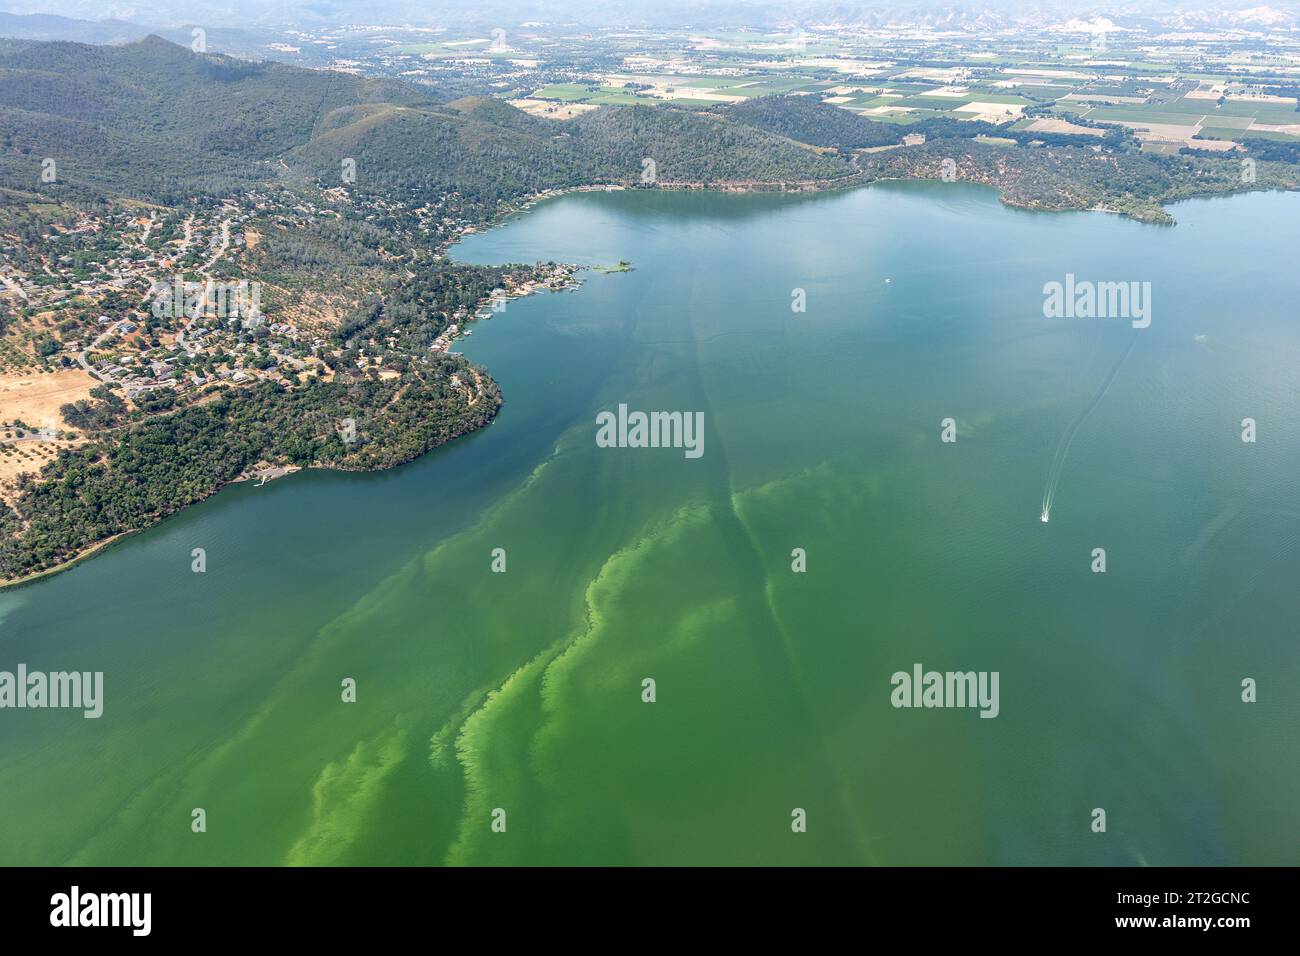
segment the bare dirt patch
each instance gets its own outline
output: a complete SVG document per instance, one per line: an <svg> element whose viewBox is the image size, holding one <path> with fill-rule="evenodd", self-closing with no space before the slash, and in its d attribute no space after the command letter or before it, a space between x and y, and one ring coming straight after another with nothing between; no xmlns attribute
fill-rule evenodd
<svg viewBox="0 0 1300 956"><path fill-rule="evenodd" d="M1208 151L1217 152L1228 152L1240 148L1240 143L1229 140L1220 140L1193 138L1185 141L1185 145L1191 148Z"/></svg>
<svg viewBox="0 0 1300 956"><path fill-rule="evenodd" d="M595 104L570 103L528 98L524 98L510 101L512 105L532 115L547 119L560 120L567 120L598 108Z"/></svg>
<svg viewBox="0 0 1300 956"><path fill-rule="evenodd" d="M1028 132L1036 132L1077 135L1085 135L1097 137L1103 137L1106 131L1077 125L1061 119L1039 118L1023 129Z"/></svg>
<svg viewBox="0 0 1300 956"><path fill-rule="evenodd" d="M59 411L62 405L89 397L90 390L101 383L81 368L50 373L20 372L0 373L0 423L23 422L32 428L52 428L67 431L72 431L62 420Z"/></svg>
<svg viewBox="0 0 1300 956"><path fill-rule="evenodd" d="M17 487L14 480L23 474L37 474L46 464L54 459L61 448L75 447L78 443L74 442L22 441L0 445L0 499L10 505L17 499Z"/></svg>
<svg viewBox="0 0 1300 956"><path fill-rule="evenodd" d="M972 115L962 117L997 124L1011 120L1020 118L1024 107L1020 105L1010 104L1003 104L976 101L967 103L955 108L953 112Z"/></svg>
<svg viewBox="0 0 1300 956"><path fill-rule="evenodd" d="M1153 140L1171 142L1182 142L1194 136L1202 127L1199 121L1194 125L1181 125L1149 123L1143 123L1128 121L1117 121L1116 125L1128 127L1135 130L1137 137L1142 140Z"/></svg>
<svg viewBox="0 0 1300 956"><path fill-rule="evenodd" d="M1256 122L1250 126L1251 131L1272 132L1281 133L1293 136L1300 136L1300 124L1263 124Z"/></svg>

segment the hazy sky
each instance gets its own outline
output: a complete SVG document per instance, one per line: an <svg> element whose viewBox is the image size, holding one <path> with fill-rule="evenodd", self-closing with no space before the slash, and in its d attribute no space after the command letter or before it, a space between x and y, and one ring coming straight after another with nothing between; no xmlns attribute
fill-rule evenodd
<svg viewBox="0 0 1300 956"><path fill-rule="evenodd" d="M1066 19L1073 17L1171 16L1186 11L1240 10L1266 6L1289 12L1300 11L1300 0L1118 0L1114 2L1077 0L869 0L0 0L0 11L21 14L39 13L94 20L116 17L147 25L172 26L184 24L301 26L308 29L338 24L387 24L404 23L450 26L473 23L516 24L530 20L608 25L626 24L681 25L724 22L761 26L789 18L829 20L876 19L917 11L956 10L965 13L1037 14Z"/></svg>

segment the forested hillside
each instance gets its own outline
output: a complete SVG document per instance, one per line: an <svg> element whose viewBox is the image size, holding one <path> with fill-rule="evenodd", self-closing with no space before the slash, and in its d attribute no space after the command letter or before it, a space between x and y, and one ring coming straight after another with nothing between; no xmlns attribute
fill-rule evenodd
<svg viewBox="0 0 1300 956"><path fill-rule="evenodd" d="M148 526L208 496L263 460L301 466L314 464L350 470L383 468L404 462L490 421L501 403L495 384L489 382L485 400L468 407L457 389L444 378L417 384L366 380L323 382L310 389L290 393L268 386L232 394L139 424L125 439L107 446L96 444L65 455L51 465L41 481L26 481L12 511L0 501L0 577L12 577L64 563L101 540ZM343 443L335 427L341 416L353 417L366 440L354 449Z"/></svg>
<svg viewBox="0 0 1300 956"><path fill-rule="evenodd" d="M250 63L222 56L197 54L153 36L137 43L111 47L20 41L0 42L0 184L29 189L37 179L42 158L54 158L60 182L176 203L199 193L220 194L244 188L268 174L259 161L268 160L309 139L321 118L342 105L372 102L410 104L434 102L429 92L402 82L368 80L340 73L311 71L270 63Z"/></svg>
<svg viewBox="0 0 1300 956"><path fill-rule="evenodd" d="M638 105L630 108L602 109L587 113L572 121L574 138L585 152L614 177L630 166L639 174L643 158L653 158L659 181L713 183L726 181L783 182L836 179L852 172L836 158L821 155L787 138L733 122L725 117Z"/></svg>
<svg viewBox="0 0 1300 956"><path fill-rule="evenodd" d="M816 146L843 149L869 148L901 143L910 129L899 125L873 121L857 114L806 96L769 96L750 99L726 108L723 113L729 120Z"/></svg>
<svg viewBox="0 0 1300 956"><path fill-rule="evenodd" d="M967 140L945 139L912 148L875 153L859 158L860 169L871 178L944 179L944 162L951 160L950 174L956 181L981 183L998 188L1005 202L1019 207L1062 210L1102 208L1145 221L1168 224L1174 221L1163 205L1192 196L1235 192L1264 187L1296 189L1300 176L1295 166L1259 161L1256 182L1243 184L1239 160L1219 158L1160 157L1136 152L1103 152L1087 148L1042 146L1015 148Z"/></svg>
<svg viewBox="0 0 1300 956"><path fill-rule="evenodd" d="M326 118L322 132L284 157L288 165L326 181L337 178L344 158L356 159L357 187L363 190L416 189L434 193L456 190L468 199L488 202L519 198L542 190L594 183L641 183L646 159L652 160L655 180L662 183L783 182L838 179L853 172L843 161L823 156L787 139L712 115L646 107L600 108L563 124L531 117L503 102L482 99L465 108L445 107L415 108L393 106L342 109Z"/></svg>
<svg viewBox="0 0 1300 956"><path fill-rule="evenodd" d="M564 124L529 116L499 100L477 97L443 105L433 87L193 53L156 37L116 47L0 40L0 185L31 189L45 157L55 159L60 182L169 202L236 192L284 170L311 175L331 185L340 181L342 160L355 159L359 190L405 187L433 193L454 190L480 202L514 198L545 189L598 181L639 182L646 157L654 160L663 181L803 180L836 178L849 170L783 138L717 117L668 110L604 108Z"/></svg>

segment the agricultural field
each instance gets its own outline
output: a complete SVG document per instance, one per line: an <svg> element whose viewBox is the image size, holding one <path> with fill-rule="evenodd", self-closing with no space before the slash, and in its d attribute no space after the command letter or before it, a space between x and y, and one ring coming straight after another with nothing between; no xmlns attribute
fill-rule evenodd
<svg viewBox="0 0 1300 956"><path fill-rule="evenodd" d="M877 39L841 32L834 35L716 32L680 38L660 36L661 53L649 37L641 37L636 55L610 57L617 68L518 88L509 96L530 112L561 119L572 115L554 104L608 105L655 104L704 109L769 95L805 95L878 121L905 125L934 119L976 120L1017 129L1094 138L1110 126L1126 127L1153 152L1175 152L1182 147L1224 149L1250 139L1300 143L1300 40L1280 38L1276 50L1240 49L1206 43L1155 46L1124 37L1047 35L1020 39L921 37Z"/></svg>

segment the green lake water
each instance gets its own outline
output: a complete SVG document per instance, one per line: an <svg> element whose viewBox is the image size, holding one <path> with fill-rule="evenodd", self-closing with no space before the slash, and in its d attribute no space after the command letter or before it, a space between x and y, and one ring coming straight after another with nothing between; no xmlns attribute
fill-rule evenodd
<svg viewBox="0 0 1300 956"><path fill-rule="evenodd" d="M466 262L631 260L635 272L589 275L581 290L517 300L460 344L501 382L506 404L495 424L411 464L382 474L301 473L265 486L239 485L61 575L0 594L0 669L104 671L105 715L91 721L72 711L0 710L0 864L1300 864L1300 502L1295 491L1300 454L1300 195L1259 194L1178 204L1174 229L1098 215L1010 211L986 188L907 184L812 196L592 192L547 202L454 250ZM891 707L891 674L918 664L940 671L998 671L1001 713ZM1065 278L1152 283L1152 322L1044 318L1042 285ZM704 451L597 447L595 416L618 407L704 413ZM1039 517L1054 458L1064 448L1049 524ZM192 574L190 551L206 549L207 573ZM1240 700L1245 677L1258 681L1258 702ZM1093 548L1106 549L1107 572L1091 573ZM957 442L940 441L942 419L957 421ZM357 680L357 703L339 699L346 677ZM1106 833L1091 832L1093 808L1106 809ZM1241 442L1245 417L1257 420L1258 441ZM206 810L207 832L191 832L193 808ZM491 572L494 548L506 549L507 572ZM806 550L807 572L791 571L793 548ZM793 809L806 811L807 832L792 832ZM792 290L805 290L806 312L791 311ZM641 701L644 678L656 681L656 702Z"/></svg>

